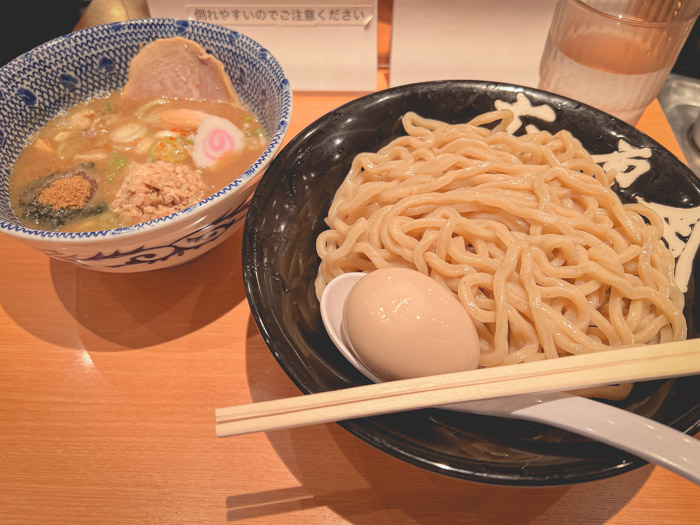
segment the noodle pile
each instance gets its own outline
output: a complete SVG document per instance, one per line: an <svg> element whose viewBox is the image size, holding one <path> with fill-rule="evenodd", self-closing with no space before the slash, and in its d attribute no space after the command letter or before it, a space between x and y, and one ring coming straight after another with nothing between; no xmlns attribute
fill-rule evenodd
<svg viewBox="0 0 700 525"><path fill-rule="evenodd" d="M344 273L396 266L413 268L432 277L455 293L476 324L481 346L480 366L494 366L606 350L615 347L680 340L687 337L682 295L673 280L674 258L662 242L663 222L651 209L639 204L623 204L609 186L616 173L605 173L570 132L538 132L516 137L505 132L514 115L508 110L485 113L465 124L452 125L407 113L402 120L407 135L396 139L376 153L359 153L335 196L326 221L329 228L317 238L317 251L321 260L315 291L319 297L328 281ZM624 397L629 388L616 393L608 392L608 397Z"/></svg>

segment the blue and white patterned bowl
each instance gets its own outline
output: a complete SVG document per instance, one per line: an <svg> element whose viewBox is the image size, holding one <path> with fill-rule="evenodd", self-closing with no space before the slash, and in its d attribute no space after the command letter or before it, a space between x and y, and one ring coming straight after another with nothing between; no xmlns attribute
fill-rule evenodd
<svg viewBox="0 0 700 525"><path fill-rule="evenodd" d="M178 265L196 258L222 242L241 226L252 194L262 173L280 147L288 128L292 106L291 88L282 68L270 52L251 39L231 29L201 22L165 19L141 19L88 28L65 35L41 45L0 68L0 231L19 239L51 256L93 269L112 272L137 272ZM80 101L124 87L131 58L149 41L180 36L196 41L223 63L241 99L259 118L269 139L266 149L248 170L224 188L195 206L162 218L133 226L106 231L79 233L63 233L35 230L23 227L11 208L8 190L13 164L33 133L52 118Z"/></svg>

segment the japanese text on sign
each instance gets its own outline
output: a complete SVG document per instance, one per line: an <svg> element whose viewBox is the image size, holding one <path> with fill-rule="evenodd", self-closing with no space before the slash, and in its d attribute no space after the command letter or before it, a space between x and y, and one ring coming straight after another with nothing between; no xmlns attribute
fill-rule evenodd
<svg viewBox="0 0 700 525"><path fill-rule="evenodd" d="M372 4L360 6L340 6L336 5L328 6L253 5L221 6L191 5L187 6L188 19L224 25L367 25L373 17Z"/></svg>

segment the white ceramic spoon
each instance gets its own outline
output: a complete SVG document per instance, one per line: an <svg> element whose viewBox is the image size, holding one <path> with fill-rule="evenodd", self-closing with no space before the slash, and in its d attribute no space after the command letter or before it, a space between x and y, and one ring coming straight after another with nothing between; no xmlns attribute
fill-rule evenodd
<svg viewBox="0 0 700 525"><path fill-rule="evenodd" d="M566 430L615 447L650 462L664 467L700 485L700 441L672 428L628 411L586 398L561 392L511 396L446 405L438 408L479 414L535 421ZM323 293L320 303L321 316L329 336L346 359L374 383L382 381L361 363L343 334L342 324L345 299L353 286L365 273L347 273L330 281Z"/></svg>

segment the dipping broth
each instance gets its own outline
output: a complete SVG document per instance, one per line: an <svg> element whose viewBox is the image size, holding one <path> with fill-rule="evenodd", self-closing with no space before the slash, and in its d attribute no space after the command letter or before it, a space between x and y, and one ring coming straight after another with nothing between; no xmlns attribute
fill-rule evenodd
<svg viewBox="0 0 700 525"><path fill-rule="evenodd" d="M17 159L10 182L11 205L24 226L31 228L61 231L94 231L127 226L167 215L193 205L224 187L249 168L265 148L267 141L261 125L251 112L236 103L159 98L149 100L125 98L117 91L108 96L81 103L51 121L39 131ZM133 174L139 170L145 173L137 177Z"/></svg>

